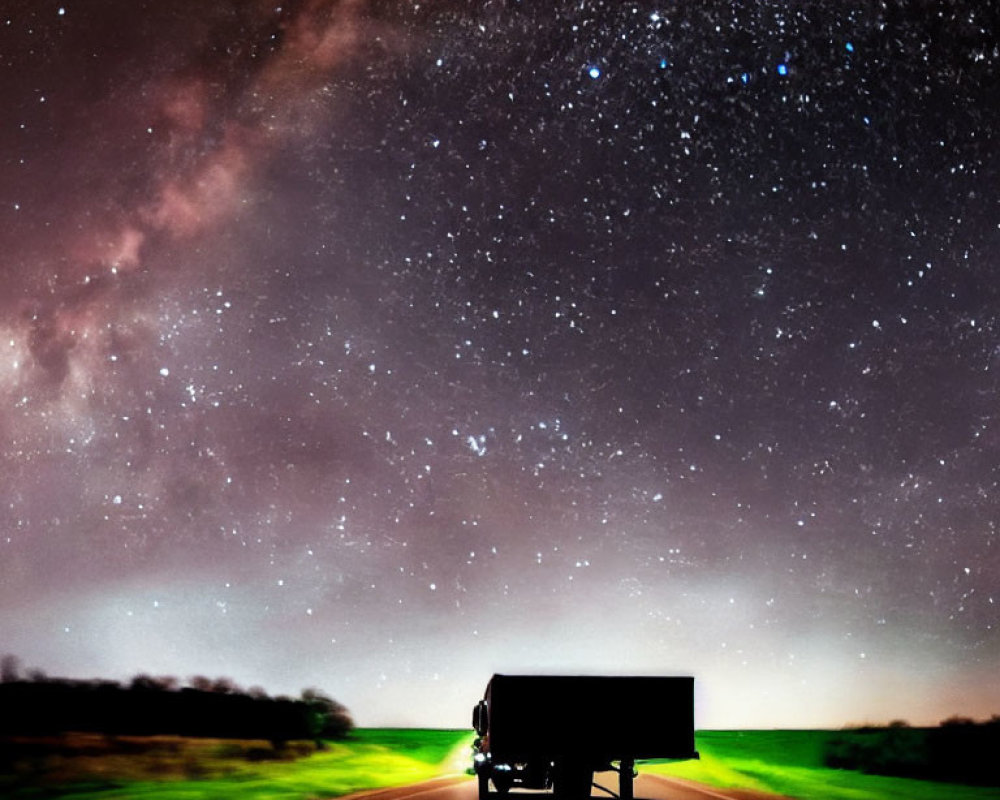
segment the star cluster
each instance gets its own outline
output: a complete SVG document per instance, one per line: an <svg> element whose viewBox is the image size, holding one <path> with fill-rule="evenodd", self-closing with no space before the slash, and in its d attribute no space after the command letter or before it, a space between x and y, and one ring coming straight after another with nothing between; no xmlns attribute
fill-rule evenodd
<svg viewBox="0 0 1000 800"><path fill-rule="evenodd" d="M4 479L0 532L0 647L56 674L215 673L282 692L318 684L347 704L360 722L459 726L492 671L678 672L697 676L702 726L832 725L905 716L918 723L997 710L998 614L998 238L998 13L990 4L485 2L102 3L92 5L20 3L0 16L0 277L0 464Z"/></svg>

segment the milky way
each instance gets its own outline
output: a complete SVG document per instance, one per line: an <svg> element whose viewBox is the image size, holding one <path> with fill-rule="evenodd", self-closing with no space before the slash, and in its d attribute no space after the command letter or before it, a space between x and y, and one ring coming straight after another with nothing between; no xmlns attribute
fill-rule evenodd
<svg viewBox="0 0 1000 800"><path fill-rule="evenodd" d="M493 671L695 674L700 726L817 726L905 718L917 723L1000 712L998 465L1000 85L998 8L985 3L458 2L98 2L17 2L0 16L0 470L0 649L55 675L126 678L138 672L223 675L276 692L319 686L346 704L362 724L460 725Z"/></svg>

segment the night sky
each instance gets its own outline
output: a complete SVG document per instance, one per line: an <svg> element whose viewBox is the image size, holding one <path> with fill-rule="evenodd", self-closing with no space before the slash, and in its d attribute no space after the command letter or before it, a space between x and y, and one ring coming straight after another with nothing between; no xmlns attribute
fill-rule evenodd
<svg viewBox="0 0 1000 800"><path fill-rule="evenodd" d="M915 724L1000 712L1000 202L1000 7L994 2L717 2L244 0L5 0L0 20L0 649L54 676L128 678L137 673L222 676L278 694L317 685L348 706L359 723L462 727L493 671L695 675L701 727L828 726L903 718Z"/></svg>

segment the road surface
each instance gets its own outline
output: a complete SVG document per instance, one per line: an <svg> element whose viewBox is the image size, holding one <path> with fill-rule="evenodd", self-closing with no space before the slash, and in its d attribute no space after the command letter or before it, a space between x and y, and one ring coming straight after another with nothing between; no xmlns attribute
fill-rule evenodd
<svg viewBox="0 0 1000 800"><path fill-rule="evenodd" d="M665 776L641 774L634 781L635 800L787 800L778 796L743 789L721 789ZM478 800L476 780L466 776L450 776L407 786L364 792L349 796L350 800ZM512 790L504 800L551 800L551 793L547 792ZM617 792L617 780L613 773L597 773L597 782ZM610 795L595 788L592 793L593 800L610 800ZM491 793L490 800L501 800L501 795Z"/></svg>

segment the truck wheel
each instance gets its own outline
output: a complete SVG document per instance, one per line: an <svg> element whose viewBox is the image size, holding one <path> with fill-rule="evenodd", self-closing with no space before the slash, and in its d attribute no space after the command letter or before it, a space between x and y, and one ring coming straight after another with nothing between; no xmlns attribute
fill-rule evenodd
<svg viewBox="0 0 1000 800"><path fill-rule="evenodd" d="M511 788L513 781L509 774L503 774L502 777L494 773L493 778L493 783L497 791L501 795L506 795Z"/></svg>
<svg viewBox="0 0 1000 800"><path fill-rule="evenodd" d="M489 779L487 774L483 773L477 773L478 791L479 800L488 800L489 794Z"/></svg>

